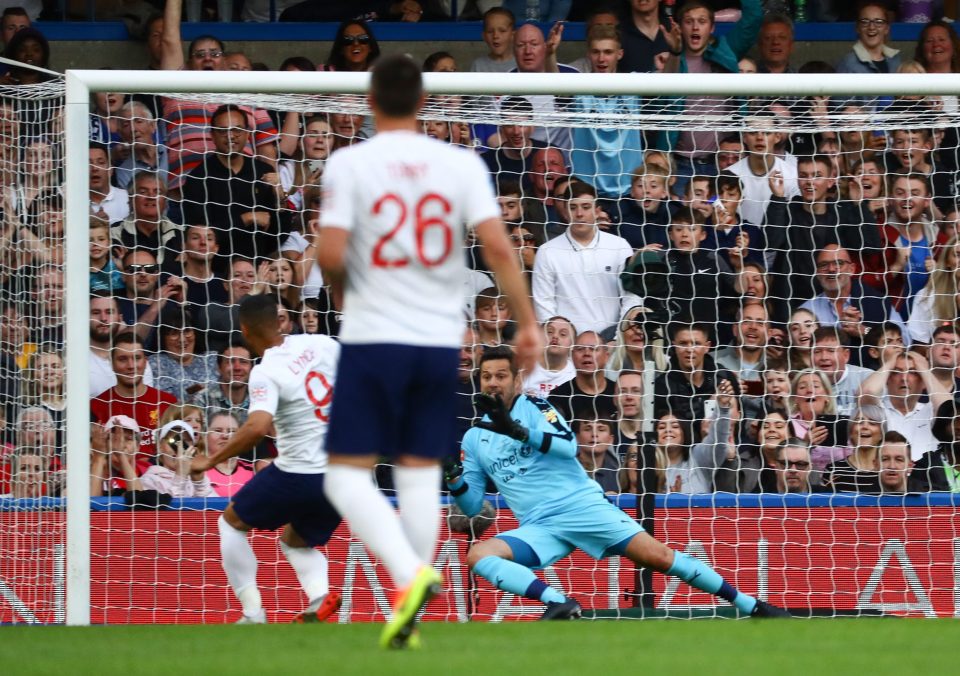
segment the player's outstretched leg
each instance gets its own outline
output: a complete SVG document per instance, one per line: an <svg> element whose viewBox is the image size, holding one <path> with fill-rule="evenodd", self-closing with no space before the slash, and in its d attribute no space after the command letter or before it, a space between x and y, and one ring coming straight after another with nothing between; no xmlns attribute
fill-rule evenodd
<svg viewBox="0 0 960 676"><path fill-rule="evenodd" d="M384 647L401 648L406 646L415 628L417 614L441 588L441 577L420 559L407 539L399 517L385 496L376 488L372 478L373 458L368 464L351 457L349 462L339 463L332 457L324 485L327 498L350 525L351 531L384 563L396 585L401 591L395 604L393 617L385 626L380 642Z"/></svg>
<svg viewBox="0 0 960 676"><path fill-rule="evenodd" d="M427 563L432 563L439 535L440 519L440 493L438 489L441 479L441 472L438 462L430 460L417 465L397 464L393 470L394 482L400 519L407 539L420 559Z"/></svg>
<svg viewBox="0 0 960 676"><path fill-rule="evenodd" d="M539 579L526 564L536 565L540 562L525 560L521 563L514 561L515 555L511 546L501 539L495 537L473 546L468 555L468 564L474 573L482 577L501 590L544 603L547 607L542 616L541 620L566 619L580 618L581 608L579 604ZM535 557L534 551L527 546L529 550L528 557ZM524 544L517 541L518 546Z"/></svg>
<svg viewBox="0 0 960 676"><path fill-rule="evenodd" d="M731 603L742 613L756 617L791 617L787 611L756 599L737 590L712 568L695 558L673 550L646 533L638 533L624 547L624 555L634 562L662 573L677 577L691 586L719 597Z"/></svg>
<svg viewBox="0 0 960 676"><path fill-rule="evenodd" d="M298 579L309 601L307 608L293 620L297 623L308 623L323 622L339 609L342 601L340 595L335 591L331 592L329 586L327 559L322 553L313 548L297 534L295 530L288 523L281 537L280 546L282 552L295 571Z"/></svg>
<svg viewBox="0 0 960 676"><path fill-rule="evenodd" d="M248 528L233 511L232 502L218 520L222 564L230 584L242 606L243 615L238 623L247 624L266 624L266 614L262 606L261 596L256 584L257 560L247 538Z"/></svg>

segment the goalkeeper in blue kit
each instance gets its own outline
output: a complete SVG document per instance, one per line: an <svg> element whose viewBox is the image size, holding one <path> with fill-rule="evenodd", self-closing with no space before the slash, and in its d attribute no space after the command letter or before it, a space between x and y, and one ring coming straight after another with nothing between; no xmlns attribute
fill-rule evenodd
<svg viewBox="0 0 960 676"><path fill-rule="evenodd" d="M696 588L725 599L744 614L759 617L790 617L784 610L736 590L709 566L657 541L624 512L606 500L599 485L589 478L577 459L577 447L572 430L548 402L520 393L520 381L510 348L486 348L480 360L481 393L476 397L479 410L486 415L463 439L463 462L450 462L445 468L445 479L452 496L467 517L480 513L487 478L491 479L519 522L519 527L472 546L467 559L471 570L502 590L542 602L547 606L541 619L571 619L581 616L580 604L538 579L531 570L545 568L578 548L597 559L619 554L642 566L677 577ZM718 401L720 416L729 413L729 402Z"/></svg>

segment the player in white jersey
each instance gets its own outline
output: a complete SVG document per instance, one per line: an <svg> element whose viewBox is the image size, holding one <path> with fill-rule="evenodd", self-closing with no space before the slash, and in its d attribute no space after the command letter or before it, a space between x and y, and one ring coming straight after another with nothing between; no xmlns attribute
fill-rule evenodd
<svg viewBox="0 0 960 676"><path fill-rule="evenodd" d="M515 345L520 365L531 366L541 350L541 338L523 280L484 165L471 151L425 137L416 116L425 101L419 68L407 56L381 58L373 69L369 99L378 133L370 140L333 153L325 170L318 261L345 313L340 335L343 346L328 438L330 461L326 493L357 535L384 562L400 592L380 641L384 647L405 647L413 633L418 612L440 588L440 577L431 567L440 524L440 459L457 452L456 399L459 350L464 328L463 291L466 272L464 246L467 228L472 228L483 247L484 259L494 274L518 324ZM371 471L379 455L393 458L399 517L373 483Z"/></svg>
<svg viewBox="0 0 960 676"><path fill-rule="evenodd" d="M251 352L263 358L251 371L249 383L250 406L247 420L218 454L194 458L191 471L204 471L257 445L274 427L278 458L255 475L234 497L218 521L223 567L244 611L240 623L266 623L266 615L256 583L257 561L246 535L253 528L271 530L283 527L279 546L295 571L310 603L296 618L297 622L322 622L340 607L340 595L329 589L326 557L313 547L326 543L342 519L324 495L324 480L327 464L325 437L340 347L336 341L325 335L281 335L279 328L277 301L268 295L247 296L240 305L239 320L244 339Z"/></svg>

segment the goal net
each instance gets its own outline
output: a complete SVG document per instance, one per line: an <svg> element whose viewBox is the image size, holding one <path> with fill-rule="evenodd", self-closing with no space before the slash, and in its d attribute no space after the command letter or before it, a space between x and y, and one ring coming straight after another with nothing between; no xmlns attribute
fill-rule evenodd
<svg viewBox="0 0 960 676"><path fill-rule="evenodd" d="M454 75L429 78L423 133L470 148L485 160L549 345L539 368L524 379L524 392L545 398L574 426L581 464L604 492L657 538L714 566L736 587L802 615L956 615L958 530L951 418L937 424L952 397L960 347L957 332L957 105L954 82L928 77L827 78L598 76L487 78ZM230 623L240 611L220 566L217 520L232 494L276 453L269 441L204 476L189 476L161 442L171 429L202 452L215 452L245 419L250 356L238 338L236 304L248 293L277 294L283 331L337 334L340 317L312 260L324 165L330 153L374 135L361 75L80 72L35 87L0 90L5 219L0 297L5 428L0 496L0 623ZM577 598L593 618L736 617L731 606L614 555L599 562L579 552L542 571L545 580ZM429 621L535 619L539 605L504 594L470 575L465 558L472 541L517 527L506 505L492 494L493 518L470 523L450 510L435 561L446 577L446 591L425 613ZM463 309L470 322L461 358L461 423L470 428L480 352L511 340L512 323L477 245L467 242ZM340 622L380 620L389 609L393 581L343 525L326 548L332 585L345 595ZM304 606L303 594L272 533L252 534L269 621L287 621ZM129 367L110 357L119 339L143 345L145 363ZM387 461L376 472L384 491L393 488Z"/></svg>

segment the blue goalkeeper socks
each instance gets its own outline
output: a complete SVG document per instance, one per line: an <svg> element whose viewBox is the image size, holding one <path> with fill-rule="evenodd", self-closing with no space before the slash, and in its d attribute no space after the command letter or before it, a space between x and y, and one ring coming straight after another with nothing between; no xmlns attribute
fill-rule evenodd
<svg viewBox="0 0 960 676"><path fill-rule="evenodd" d="M738 591L713 569L697 559L675 551L674 561L665 574L677 577L693 587L717 596L733 604L737 609L746 614L750 614L756 606L756 599Z"/></svg>
<svg viewBox="0 0 960 676"><path fill-rule="evenodd" d="M545 603L554 602L562 603L566 600L565 596L542 581L529 569L517 563L495 556L487 556L480 560L474 567L474 572L489 581L501 590Z"/></svg>

